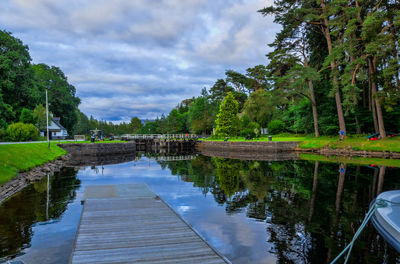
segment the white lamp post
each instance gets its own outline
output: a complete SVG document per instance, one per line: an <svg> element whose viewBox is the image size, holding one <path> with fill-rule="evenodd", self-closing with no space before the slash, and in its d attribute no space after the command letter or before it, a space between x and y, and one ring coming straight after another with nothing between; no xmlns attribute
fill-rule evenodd
<svg viewBox="0 0 400 264"><path fill-rule="evenodd" d="M47 130L47 134L48 148L50 148L49 133L49 125L48 110L48 88L46 88L46 114Z"/></svg>

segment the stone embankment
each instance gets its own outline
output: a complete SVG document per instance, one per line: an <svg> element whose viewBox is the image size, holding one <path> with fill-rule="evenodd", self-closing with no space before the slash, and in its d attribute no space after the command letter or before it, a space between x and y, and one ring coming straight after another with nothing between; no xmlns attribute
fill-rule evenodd
<svg viewBox="0 0 400 264"><path fill-rule="evenodd" d="M226 151L237 152L248 152L249 154L254 153L254 154L264 152L272 153L291 152L299 147L300 142L296 141L283 141L279 142L269 141L271 142L251 141L244 142L234 141L231 142L227 141L199 141L195 148L199 149L200 151L205 150L214 150L222 152L228 152Z"/></svg>
<svg viewBox="0 0 400 264"><path fill-rule="evenodd" d="M39 180L45 176L49 174L60 171L61 168L65 166L66 163L70 157L69 155L65 155L56 160L34 168L30 171L19 173L16 177L0 186L0 203L12 195L18 192L31 183Z"/></svg>
<svg viewBox="0 0 400 264"><path fill-rule="evenodd" d="M125 143L91 143L85 144L81 143L67 144L58 144L58 146L66 150L70 155L74 156L78 155L79 156L101 156L105 155L124 154L130 154L136 152L136 142L127 142Z"/></svg>
<svg viewBox="0 0 400 264"><path fill-rule="evenodd" d="M396 152L382 151L383 152L373 151L359 151L351 149L333 149L329 148L315 149L304 149L299 147L301 142L295 141L282 141L268 142L252 141L243 142L233 141L229 142L219 141L197 141L196 149L200 150L204 155L230 158L262 160L287 159L295 159L297 154L304 153L308 153L327 156L363 157L400 159L400 153Z"/></svg>
<svg viewBox="0 0 400 264"><path fill-rule="evenodd" d="M117 163L121 158L125 160L132 160L135 158L136 148L135 142L129 142L127 143L106 143L102 144L98 143L94 144L59 144L60 147L66 150L68 154L56 160L34 168L27 172L19 173L16 177L0 186L0 203L12 195L16 193L31 183L39 180L48 174L60 171L61 168L67 166L75 166L93 164L97 163L106 164ZM114 154L116 157L112 158Z"/></svg>
<svg viewBox="0 0 400 264"><path fill-rule="evenodd" d="M199 152L205 156L223 158L243 160L271 161L278 161L299 160L299 153L295 152L267 152L235 151L228 151L212 150L204 148Z"/></svg>
<svg viewBox="0 0 400 264"><path fill-rule="evenodd" d="M299 146L300 142L264 142L256 141L250 142L226 141L198 141L195 148L200 151L202 155L208 156L246 160L267 160L272 161L295 160L299 158L297 153L293 151Z"/></svg>

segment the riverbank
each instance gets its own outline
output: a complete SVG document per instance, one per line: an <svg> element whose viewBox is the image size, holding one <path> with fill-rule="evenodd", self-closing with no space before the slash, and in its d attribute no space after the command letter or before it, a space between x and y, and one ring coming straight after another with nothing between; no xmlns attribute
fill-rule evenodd
<svg viewBox="0 0 400 264"><path fill-rule="evenodd" d="M79 142L73 141L68 142L64 141L52 141L49 150L48 143L37 143L31 142L23 144L19 143L13 144L8 144L0 145L0 185L1 185L9 181L21 173L29 171L37 167L56 160L68 153L75 155L96 155L101 152L108 154L123 154L130 153L136 149L134 144L121 141L96 141L96 144L83 141ZM106 143L107 147L103 144L99 143ZM64 144L57 144L60 142Z"/></svg>
<svg viewBox="0 0 400 264"><path fill-rule="evenodd" d="M48 162L53 161L68 153L64 150L53 143L52 142L49 150L47 143L32 143L28 144L20 144L0 145L0 185L7 182L13 178L19 173L28 171L36 167L44 164Z"/></svg>
<svg viewBox="0 0 400 264"><path fill-rule="evenodd" d="M272 142L298 141L300 143L298 147L299 149L318 150L324 149L331 150L335 150L339 149L349 151L385 152L400 152L400 136L389 138L372 141L368 140L365 135L348 136L347 138L341 141L338 136L334 137L330 136L322 136L318 138L311 136L301 136L285 134L281 135L272 136ZM247 140L243 137L239 137L229 138L227 142L260 142L269 141L268 136L257 138L251 140ZM225 141L222 139L206 138L200 141Z"/></svg>

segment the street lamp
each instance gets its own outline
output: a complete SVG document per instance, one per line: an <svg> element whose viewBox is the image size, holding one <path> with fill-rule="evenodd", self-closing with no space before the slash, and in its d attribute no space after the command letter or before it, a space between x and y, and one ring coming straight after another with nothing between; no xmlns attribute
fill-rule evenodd
<svg viewBox="0 0 400 264"><path fill-rule="evenodd" d="M49 122L48 118L49 120L48 115L48 89L46 86L46 118L47 126L46 124L47 130L47 134L46 132L48 144L48 148L50 148L49 133Z"/></svg>
<svg viewBox="0 0 400 264"><path fill-rule="evenodd" d="M49 132L49 122L48 105L48 91L49 87L51 87L53 81L51 80L49 80L49 85L46 86L46 112L47 132L48 149L50 149L50 145Z"/></svg>

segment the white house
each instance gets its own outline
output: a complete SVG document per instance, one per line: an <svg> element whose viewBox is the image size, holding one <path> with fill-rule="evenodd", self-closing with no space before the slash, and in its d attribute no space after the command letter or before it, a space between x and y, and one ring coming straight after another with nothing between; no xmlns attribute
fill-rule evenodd
<svg viewBox="0 0 400 264"><path fill-rule="evenodd" d="M52 117L52 115L49 121L49 128L48 126L49 132L49 138L52 139L66 139L68 135L68 133L66 129L60 124L60 117ZM45 128L45 130L40 132L40 136L44 136L43 137L47 136L46 134L47 130Z"/></svg>

